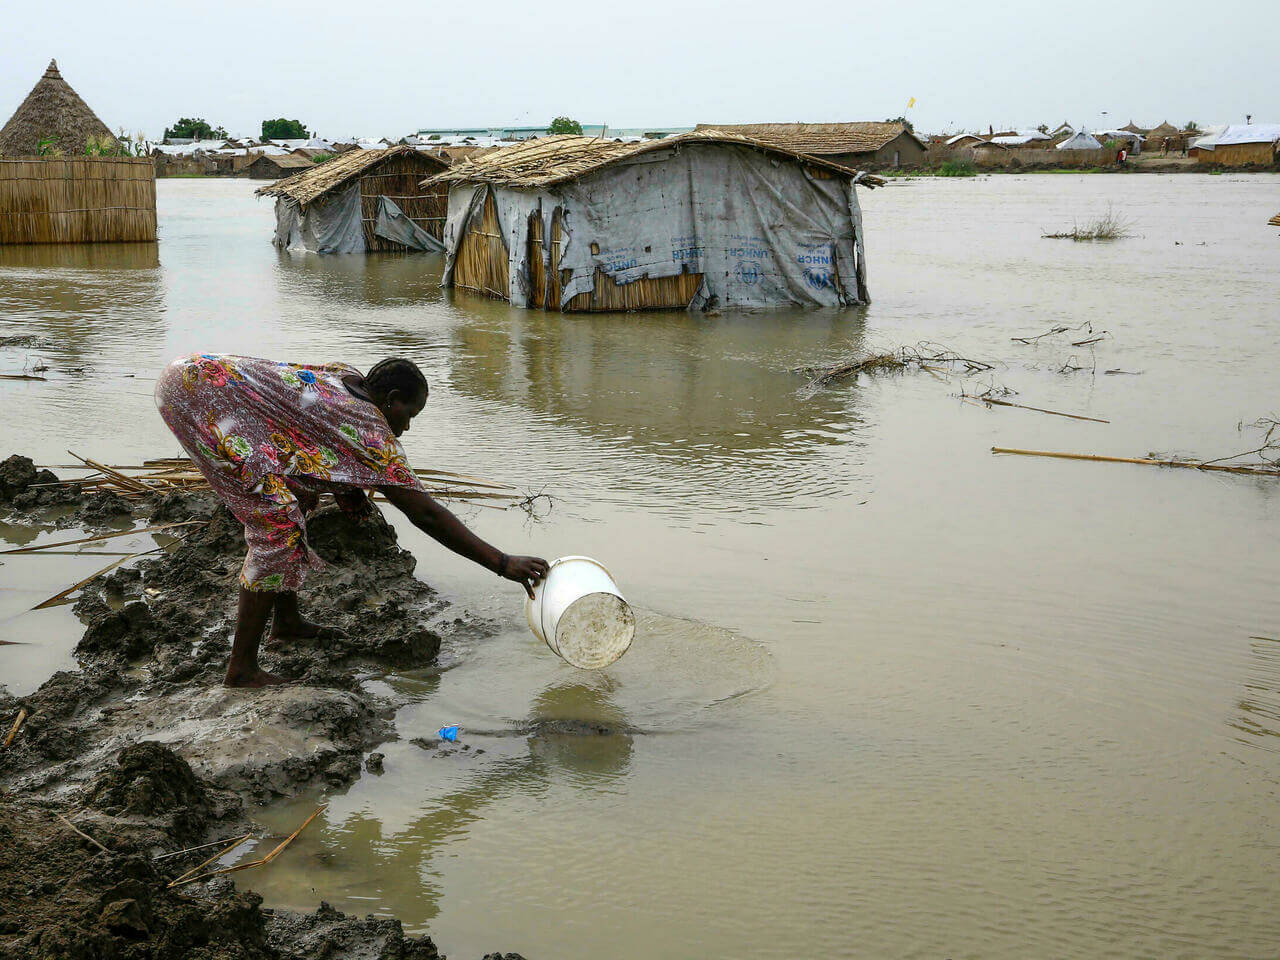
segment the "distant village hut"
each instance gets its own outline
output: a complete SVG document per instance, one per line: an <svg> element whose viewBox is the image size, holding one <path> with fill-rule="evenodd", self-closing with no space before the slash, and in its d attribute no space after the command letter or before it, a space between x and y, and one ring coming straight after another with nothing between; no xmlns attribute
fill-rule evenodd
<svg viewBox="0 0 1280 960"><path fill-rule="evenodd" d="M378 150L351 150L255 191L258 196L276 196L276 230L273 242L283 249L302 249L319 253L361 253L373 251L443 250L442 238L447 211L447 186L422 186L422 180L448 168L444 160L405 145ZM271 157L278 161L287 157Z"/></svg>
<svg viewBox="0 0 1280 960"><path fill-rule="evenodd" d="M249 179L278 180L304 170L315 169L315 164L307 155L294 154L276 155L259 154L246 166L246 173Z"/></svg>
<svg viewBox="0 0 1280 960"><path fill-rule="evenodd" d="M900 122L844 122L826 123L697 124L696 131L717 130L751 138L791 151L821 158L853 169L913 167L923 164L929 146Z"/></svg>
<svg viewBox="0 0 1280 960"><path fill-rule="evenodd" d="M575 136L545 136L464 160L427 182L450 187L443 285L511 301L516 306L578 311L708 308L712 305L764 307L783 304L838 306L868 302L861 217L854 184L873 186L883 182L834 163L746 137L708 129L639 143Z"/></svg>
<svg viewBox="0 0 1280 960"><path fill-rule="evenodd" d="M1215 164L1232 167L1251 166L1270 166L1280 160L1280 123L1255 123L1229 126L1219 132L1203 137L1196 141L1198 162Z"/></svg>
<svg viewBox="0 0 1280 960"><path fill-rule="evenodd" d="M1093 136L1085 132L1081 131L1074 134L1056 145L1057 150L1102 150L1103 144Z"/></svg>
<svg viewBox="0 0 1280 960"><path fill-rule="evenodd" d="M149 158L96 155L120 149L110 131L62 77L53 60L41 78L0 131L0 244L154 241L156 237L155 167Z"/></svg>

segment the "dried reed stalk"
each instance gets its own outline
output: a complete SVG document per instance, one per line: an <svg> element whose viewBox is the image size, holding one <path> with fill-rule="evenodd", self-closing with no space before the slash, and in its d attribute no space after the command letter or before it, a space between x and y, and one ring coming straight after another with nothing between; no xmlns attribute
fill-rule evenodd
<svg viewBox="0 0 1280 960"><path fill-rule="evenodd" d="M232 840L228 846L183 873L167 886L171 888L182 883L209 864L218 860L230 853L252 837L252 834L246 834ZM198 847L191 848L187 851L179 851L178 853L190 852L190 850L200 849L214 844L206 844ZM179 854L171 854L168 856L175 856ZM215 843L222 843L222 840Z"/></svg>
<svg viewBox="0 0 1280 960"><path fill-rule="evenodd" d="M257 860L252 861L194 876L185 875L169 884L170 888L180 885L196 882L216 876L236 872L247 869L268 864L294 841L312 821L327 808L327 804L319 807L290 835L265 856ZM224 855L228 850L205 862L202 866ZM243 839L230 847L238 846Z"/></svg>
<svg viewBox="0 0 1280 960"><path fill-rule="evenodd" d="M1244 465L1230 465L1199 461L1186 461L1143 458L1129 458L1100 455L1082 454L997 447L992 447L993 453L1087 461L1134 464L1168 467L1280 477L1280 469L1248 466Z"/></svg>
<svg viewBox="0 0 1280 960"><path fill-rule="evenodd" d="M108 848L94 838L78 828L65 817L61 814L55 812L54 815L64 824L75 833L95 846L102 852L110 852Z"/></svg>
<svg viewBox="0 0 1280 960"><path fill-rule="evenodd" d="M4 742L4 747L8 748L16 736L20 729L28 714L25 708L20 708L17 716Z"/></svg>
<svg viewBox="0 0 1280 960"><path fill-rule="evenodd" d="M208 521L198 520L189 520L164 524L138 529L133 529L57 542L41 545L16 548L0 551L0 554L15 554L36 552L52 548L58 548L83 543L95 542L137 534L149 533L174 528L196 525L204 525Z"/></svg>

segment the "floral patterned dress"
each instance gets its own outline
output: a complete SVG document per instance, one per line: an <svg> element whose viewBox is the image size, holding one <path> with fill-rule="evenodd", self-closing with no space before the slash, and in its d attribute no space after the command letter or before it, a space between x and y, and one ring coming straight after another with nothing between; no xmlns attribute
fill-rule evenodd
<svg viewBox="0 0 1280 960"><path fill-rule="evenodd" d="M324 565L308 546L302 500L314 500L316 492L334 492L340 501L361 498L360 489L392 485L422 489L387 421L375 405L351 395L341 377L361 373L347 364L308 365L226 355L194 354L171 362L158 379L154 394L160 414L215 491L245 527L248 550L240 580L249 591L297 590L310 570Z"/></svg>

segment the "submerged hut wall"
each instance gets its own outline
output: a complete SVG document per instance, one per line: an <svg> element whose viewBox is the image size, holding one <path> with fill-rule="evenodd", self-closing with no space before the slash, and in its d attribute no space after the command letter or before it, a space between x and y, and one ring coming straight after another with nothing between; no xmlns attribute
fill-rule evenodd
<svg viewBox="0 0 1280 960"><path fill-rule="evenodd" d="M447 168L447 161L405 145L383 150L353 150L255 191L260 196L276 196L277 227L274 242L282 248L300 248L321 253L353 253L441 248L447 212L447 186L423 186L422 180Z"/></svg>
<svg viewBox="0 0 1280 960"><path fill-rule="evenodd" d="M867 301L861 220L853 184L881 182L838 165L737 135L708 130L645 143L621 143L583 137L550 137L517 145L460 163L426 182L450 185L444 285L510 301L516 305L575 311L610 311L704 307L714 304L756 306L787 304L838 306Z"/></svg>
<svg viewBox="0 0 1280 960"><path fill-rule="evenodd" d="M0 160L0 244L120 242L156 241L156 210L155 169L150 158L33 158L21 160Z"/></svg>

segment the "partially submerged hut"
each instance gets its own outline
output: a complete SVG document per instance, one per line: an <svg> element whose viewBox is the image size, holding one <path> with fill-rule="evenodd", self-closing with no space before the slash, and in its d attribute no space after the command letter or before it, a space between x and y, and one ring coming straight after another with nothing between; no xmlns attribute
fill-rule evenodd
<svg viewBox="0 0 1280 960"><path fill-rule="evenodd" d="M255 191L258 196L276 196L276 229L273 242L283 249L302 249L319 253L361 253L374 251L440 250L447 209L447 188L442 185L422 186L423 179L448 168L445 161L405 145L378 150L352 150Z"/></svg>
<svg viewBox="0 0 1280 960"><path fill-rule="evenodd" d="M830 162L749 138L713 130L697 131L658 140L627 143L579 136L548 136L464 160L426 182L449 187L444 285L512 301L514 305L573 311L605 311L789 304L835 306L868 302L861 217L854 184L876 185L883 182Z"/></svg>
<svg viewBox="0 0 1280 960"><path fill-rule="evenodd" d="M696 131L717 130L759 140L787 150L821 158L852 168L916 166L924 162L928 146L900 121L860 121L856 122L816 123L698 124Z"/></svg>
<svg viewBox="0 0 1280 960"><path fill-rule="evenodd" d="M109 129L94 113L77 93L61 76L55 60L51 60L45 72L0 131L0 155L7 157L38 156L44 150L46 155L84 156L91 144L99 149L112 149L120 145Z"/></svg>
<svg viewBox="0 0 1280 960"><path fill-rule="evenodd" d="M295 154L277 155L259 154L250 161L245 168L247 176L251 179L278 180L304 170L313 169L316 165L308 156Z"/></svg>

